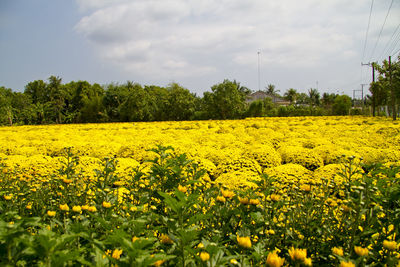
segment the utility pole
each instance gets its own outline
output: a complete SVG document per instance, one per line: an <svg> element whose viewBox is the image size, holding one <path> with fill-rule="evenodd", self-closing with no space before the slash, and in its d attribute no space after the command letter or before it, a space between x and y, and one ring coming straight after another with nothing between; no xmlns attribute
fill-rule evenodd
<svg viewBox="0 0 400 267"><path fill-rule="evenodd" d="M373 61L372 63L370 62L368 63L361 63L361 66L368 66L372 67L372 82L375 82L375 70L373 62L374 63Z"/></svg>
<svg viewBox="0 0 400 267"><path fill-rule="evenodd" d="M258 56L258 91L260 91L260 51L257 52Z"/></svg>
<svg viewBox="0 0 400 267"><path fill-rule="evenodd" d="M376 86L374 85L375 79L375 69L373 61L372 63L370 62L365 64L361 62L361 66L368 66L372 67L372 83L371 87ZM376 96L373 95L373 92L372 94L372 109L373 117L375 117L375 100Z"/></svg>
<svg viewBox="0 0 400 267"><path fill-rule="evenodd" d="M394 121L396 120L396 103L394 87L392 85L392 78L391 61L391 56L389 56L389 84L391 92L391 98L392 114L393 112L392 116Z"/></svg>

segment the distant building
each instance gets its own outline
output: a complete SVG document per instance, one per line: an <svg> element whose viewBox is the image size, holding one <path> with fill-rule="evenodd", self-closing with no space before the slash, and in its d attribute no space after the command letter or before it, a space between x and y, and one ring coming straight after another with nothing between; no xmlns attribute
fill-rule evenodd
<svg viewBox="0 0 400 267"><path fill-rule="evenodd" d="M278 105L288 106L290 103L290 102L279 96L269 94L263 91L257 91L247 96L246 102L249 103L256 101L261 100L261 101L267 98L269 98L273 101L272 102Z"/></svg>

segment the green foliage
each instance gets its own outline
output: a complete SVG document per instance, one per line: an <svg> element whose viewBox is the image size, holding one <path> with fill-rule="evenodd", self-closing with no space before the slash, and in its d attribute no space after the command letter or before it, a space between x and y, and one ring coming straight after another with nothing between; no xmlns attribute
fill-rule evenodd
<svg viewBox="0 0 400 267"><path fill-rule="evenodd" d="M359 159L352 157L342 159L342 171L337 174L344 179L344 183L338 183L334 180L325 180L321 183L299 184L287 183L284 190L279 186L280 181L263 174L256 181L258 188L229 191L202 180L203 171L183 154L176 154L171 147L159 146L153 149L154 158L147 162L149 170L134 169L131 177L125 177L127 194L119 195L121 177L115 174L116 158L104 158L93 182L83 181L84 174L77 171L80 161L73 153L71 148L66 148L58 177L37 177L41 182L34 193L29 179L18 179L19 171L7 172L0 162L0 265L5 266L150 266L159 261L164 261L164 266L259 266L265 264L269 253L275 250L287 264L296 265L288 253L289 247L304 248L315 266L336 266L343 260L352 260L359 265L371 265L379 263L395 266L399 261L395 254L382 246L384 240L393 240L399 243L400 207L400 182L398 178L399 166L362 165ZM368 255L360 257L353 251L356 246L368 247ZM345 255L339 256L332 253L332 247L342 247ZM243 247L238 241L237 236L246 238L250 243ZM94 211L83 210L84 205L95 207ZM61 209L61 204L70 206L69 211ZM82 211L73 211L72 206L80 206ZM49 210L55 211L55 215L47 214ZM31 209L25 208L28 203L32 205ZM103 202L109 202L110 206L104 206Z"/></svg>
<svg viewBox="0 0 400 267"><path fill-rule="evenodd" d="M337 95L332 106L332 111L333 115L349 115L349 112L352 105L352 102L350 97L346 95Z"/></svg>

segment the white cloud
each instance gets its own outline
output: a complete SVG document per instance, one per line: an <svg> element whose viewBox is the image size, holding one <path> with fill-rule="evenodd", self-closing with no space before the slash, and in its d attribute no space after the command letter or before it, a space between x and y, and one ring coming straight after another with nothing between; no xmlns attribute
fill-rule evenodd
<svg viewBox="0 0 400 267"><path fill-rule="evenodd" d="M332 0L328 1L310 0L299 1L293 0L274 1L254 0L250 1L236 0L120 0L116 1L106 0L76 0L80 10L90 11L77 23L75 30L89 40L102 58L127 72L142 76L175 79L186 77L196 77L226 73L232 68L254 68L257 61L257 51L262 51L262 66L275 66L279 68L297 67L318 68L325 61L331 58L336 60L357 57L359 45L365 33L366 14L369 4L362 1Z"/></svg>

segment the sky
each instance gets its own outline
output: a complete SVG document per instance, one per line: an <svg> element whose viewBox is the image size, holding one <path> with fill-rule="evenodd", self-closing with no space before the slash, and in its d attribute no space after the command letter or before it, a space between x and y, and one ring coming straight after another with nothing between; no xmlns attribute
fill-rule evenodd
<svg viewBox="0 0 400 267"><path fill-rule="evenodd" d="M22 93L26 84L35 80L46 80L52 75L61 77L64 82L83 80L98 84L137 82L143 85L167 86L170 82L176 82L200 96L225 79L236 80L253 91L262 90L269 84L274 84L281 95L290 87L305 93L311 88L317 88L321 94L325 92L353 95L353 90L360 90L362 83L369 84L371 80L371 68L360 64L374 61L381 62L391 54L396 59L400 48L400 0L305 0L301 1L291 0L123 0L0 0L0 85ZM360 91L354 94L359 97Z"/></svg>

